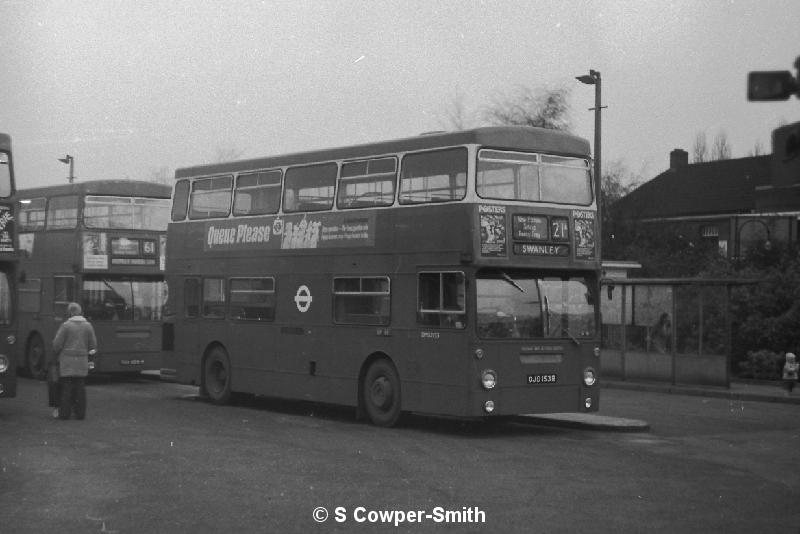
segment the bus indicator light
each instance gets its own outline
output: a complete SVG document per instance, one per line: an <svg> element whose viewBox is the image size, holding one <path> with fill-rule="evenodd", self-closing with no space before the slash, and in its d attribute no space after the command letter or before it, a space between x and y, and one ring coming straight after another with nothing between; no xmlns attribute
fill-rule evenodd
<svg viewBox="0 0 800 534"><path fill-rule="evenodd" d="M482 379L482 385L486 390L490 390L496 387L497 383L497 377L496 372L490 369L482 371L481 381Z"/></svg>
<svg viewBox="0 0 800 534"><path fill-rule="evenodd" d="M583 373L583 381L586 386L593 386L596 382L596 376L595 371L591 368L586 368Z"/></svg>
<svg viewBox="0 0 800 534"><path fill-rule="evenodd" d="M486 413L493 413L494 409L495 409L495 405L493 401L489 400L490 401L486 401L484 405L484 409Z"/></svg>
<svg viewBox="0 0 800 534"><path fill-rule="evenodd" d="M476 359L482 359L484 356L484 352L482 348L477 348L475 351L475 355Z"/></svg>

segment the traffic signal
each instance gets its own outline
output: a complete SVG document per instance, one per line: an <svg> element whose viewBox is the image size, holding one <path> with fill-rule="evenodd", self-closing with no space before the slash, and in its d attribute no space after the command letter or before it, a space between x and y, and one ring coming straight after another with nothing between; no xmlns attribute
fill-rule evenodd
<svg viewBox="0 0 800 534"><path fill-rule="evenodd" d="M790 71L758 71L756 72L750 72L748 76L748 100L753 101L765 101L786 100L792 95L800 96L798 93L798 84Z"/></svg>

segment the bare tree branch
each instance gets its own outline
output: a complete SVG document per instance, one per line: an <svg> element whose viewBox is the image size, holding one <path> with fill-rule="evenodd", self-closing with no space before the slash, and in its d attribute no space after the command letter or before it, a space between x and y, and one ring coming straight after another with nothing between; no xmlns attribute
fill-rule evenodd
<svg viewBox="0 0 800 534"><path fill-rule="evenodd" d="M521 125L569 131L571 127L569 116L569 107L568 98L570 94L569 90L564 87L553 89L541 89L537 90L524 86L520 86L510 95L505 95L496 99L482 111L482 119L491 125Z"/></svg>
<svg viewBox="0 0 800 534"><path fill-rule="evenodd" d="M693 155L693 163L703 163L706 159L708 150L705 131L698 131L695 137L695 140L692 151Z"/></svg>
<svg viewBox="0 0 800 534"><path fill-rule="evenodd" d="M722 160L731 158L731 147L728 141L727 134L723 131L719 131L715 137L712 149L711 160Z"/></svg>

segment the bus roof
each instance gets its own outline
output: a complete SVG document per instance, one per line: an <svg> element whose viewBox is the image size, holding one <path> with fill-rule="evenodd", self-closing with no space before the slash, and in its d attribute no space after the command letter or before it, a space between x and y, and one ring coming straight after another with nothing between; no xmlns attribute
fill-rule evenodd
<svg viewBox="0 0 800 534"><path fill-rule="evenodd" d="M589 142L582 138L556 130L522 126L504 126L500 127L486 127L454 132L435 132L418 136L394 140L266 157L194 166L176 169L175 179L195 176L244 171L248 170L344 159L351 159L395 153L469 144L476 144L487 147L529 151L533 147L538 151L556 155L590 155Z"/></svg>
<svg viewBox="0 0 800 534"><path fill-rule="evenodd" d="M153 182L129 180L94 180L96 181L76 182L69 184L64 184L22 189L18 191L18 195L22 197L61 196L74 194L87 195L135 196L157 198L170 198L172 187L167 185Z"/></svg>

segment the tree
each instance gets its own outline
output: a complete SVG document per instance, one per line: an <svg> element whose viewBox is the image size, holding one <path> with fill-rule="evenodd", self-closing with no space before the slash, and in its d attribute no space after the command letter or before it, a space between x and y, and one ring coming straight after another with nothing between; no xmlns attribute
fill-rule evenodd
<svg viewBox="0 0 800 534"><path fill-rule="evenodd" d="M603 249L605 257L618 257L623 251L620 244L622 241L617 234L627 235L625 228L621 227L622 223L616 215L613 207L614 203L625 196L638 186L638 181L629 171L621 159L607 163L601 184L601 213Z"/></svg>
<svg viewBox="0 0 800 534"><path fill-rule="evenodd" d="M450 102L446 111L444 120L440 120L440 124L446 129L462 130L470 127L473 120L473 113L469 112L465 102L465 98L462 92L458 92Z"/></svg>
<svg viewBox="0 0 800 534"><path fill-rule="evenodd" d="M728 140L727 135L724 131L719 131L715 137L712 148L711 157L712 160L721 160L730 159L732 150Z"/></svg>
<svg viewBox="0 0 800 534"><path fill-rule="evenodd" d="M752 149L749 153L749 156L760 156L764 154L765 154L763 146L760 140L757 140L754 145Z"/></svg>
<svg viewBox="0 0 800 534"><path fill-rule="evenodd" d="M696 135L692 151L693 157L693 163L702 163L706 161L708 150L705 131L698 131Z"/></svg>
<svg viewBox="0 0 800 534"><path fill-rule="evenodd" d="M498 97L482 111L481 116L486 123L493 125L508 125L531 126L570 132L569 105L568 101L570 92L566 87L551 89L535 89L525 86L518 86L512 94Z"/></svg>

